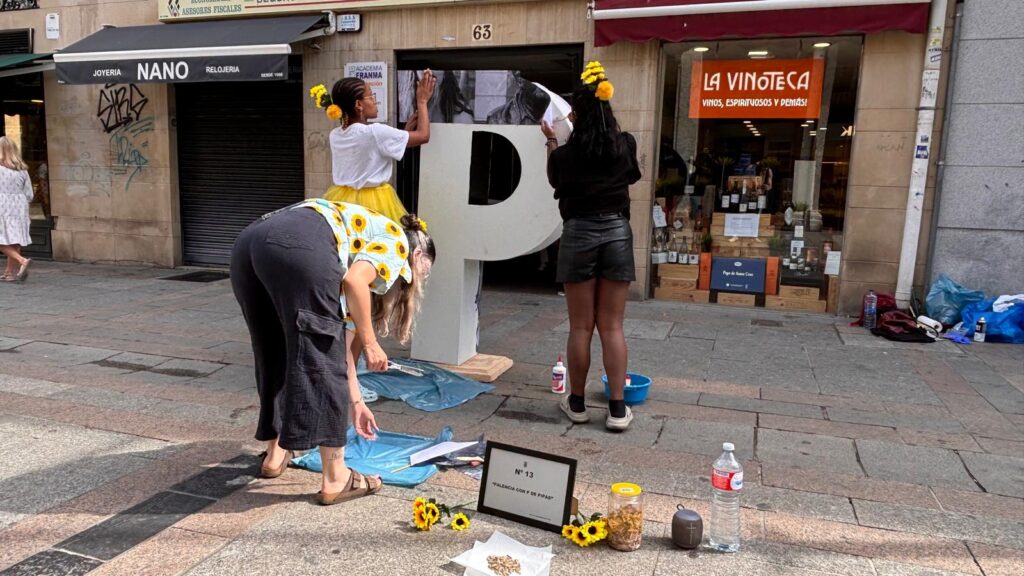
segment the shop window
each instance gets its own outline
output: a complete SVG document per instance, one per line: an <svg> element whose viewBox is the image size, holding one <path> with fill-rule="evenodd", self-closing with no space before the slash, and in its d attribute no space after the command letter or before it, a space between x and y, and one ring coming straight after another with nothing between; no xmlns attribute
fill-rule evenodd
<svg viewBox="0 0 1024 576"><path fill-rule="evenodd" d="M46 119L42 73L33 73L0 78L0 133L12 139L20 148L23 158L28 166L34 192L34 196L30 206L32 244L25 249L26 254L45 257L50 256L50 231L52 227L49 186L49 168L47 160Z"/></svg>
<svg viewBox="0 0 1024 576"><path fill-rule="evenodd" d="M753 288L736 290L749 299L725 298L753 305L825 311L839 273L836 269L825 270L829 252L840 250L845 223L845 208L861 49L860 37L698 42L666 45L666 75L656 197L667 213L667 226L654 231L652 260L657 263L670 259L680 262L679 253L705 252L715 259L763 260L766 278ZM661 290L666 297L716 299L716 291L707 280L701 281L693 294L680 295L680 290ZM807 303L782 301L805 296ZM711 294L699 294L701 287Z"/></svg>

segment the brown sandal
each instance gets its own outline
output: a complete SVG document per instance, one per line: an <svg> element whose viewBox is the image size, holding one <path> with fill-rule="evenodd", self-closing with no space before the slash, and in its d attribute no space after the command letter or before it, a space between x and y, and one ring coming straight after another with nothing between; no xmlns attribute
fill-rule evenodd
<svg viewBox="0 0 1024 576"><path fill-rule="evenodd" d="M344 502L365 496L375 494L381 490L383 484L381 479L377 476L366 476L350 468L350 478L346 486L341 492L331 493L318 492L318 499L319 503L326 506ZM356 488L359 482L365 483L365 487Z"/></svg>
<svg viewBox="0 0 1024 576"><path fill-rule="evenodd" d="M285 472L294 456L293 451L286 451L286 456L281 465L277 468L270 468L263 465L261 466L260 475L263 478L271 479L279 477ZM267 453L264 452L263 456L266 457Z"/></svg>

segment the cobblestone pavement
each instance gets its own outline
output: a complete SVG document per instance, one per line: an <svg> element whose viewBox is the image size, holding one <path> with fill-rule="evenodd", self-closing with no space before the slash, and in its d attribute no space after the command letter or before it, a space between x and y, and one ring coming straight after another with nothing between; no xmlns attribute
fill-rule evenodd
<svg viewBox="0 0 1024 576"><path fill-rule="evenodd" d="M431 435L450 424L459 438L486 437L579 458L578 496L585 511L604 510L609 482L634 480L648 491L645 542L638 552L620 553L602 546L579 550L555 535L480 514L469 532L416 533L409 525L409 502L420 492L458 502L475 500L476 483L459 473L441 473L416 491L387 487L380 495L325 509L312 504L318 476L294 468L276 480L252 480L260 447L251 440L257 405L247 333L227 282L191 283L161 279L181 271L38 263L28 283L0 285L0 509L0 574L377 574L461 574L448 560L499 529L528 544L556 546L552 574L954 575L1020 575L1024 562L1024 346L889 343L830 317L654 302L630 304L627 323L632 369L654 377L651 399L638 409L633 429L614 436L595 424L572 426L561 416L548 389L550 364L564 347L566 316L560 297L486 292L483 298L481 352L511 356L517 362L492 392L456 409L427 414L392 401L372 405L383 429ZM707 515L710 465L724 440L734 441L746 468L742 552L732 555L674 550L667 536L670 519L679 502ZM595 367L590 402L598 412L603 400Z"/></svg>

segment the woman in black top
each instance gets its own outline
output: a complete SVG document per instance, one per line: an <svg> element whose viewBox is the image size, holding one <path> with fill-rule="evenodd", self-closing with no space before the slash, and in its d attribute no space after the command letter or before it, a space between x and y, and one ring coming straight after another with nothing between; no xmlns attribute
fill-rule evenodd
<svg viewBox="0 0 1024 576"><path fill-rule="evenodd" d="M545 123L542 127L549 152L547 171L564 222L558 258L557 280L565 285L570 327L567 349L571 394L561 402L561 408L574 423L590 421L583 401L589 367L592 335L596 325L602 344L604 365L611 391L606 428L625 431L634 417L622 399L627 363L627 348L623 330L624 311L629 285L635 278L632 232L629 221L629 186L641 178L636 155L636 142L633 136L620 130L609 103L613 90L599 62L590 62L581 77L583 82L571 96L573 132L564 146L557 147L553 129Z"/></svg>

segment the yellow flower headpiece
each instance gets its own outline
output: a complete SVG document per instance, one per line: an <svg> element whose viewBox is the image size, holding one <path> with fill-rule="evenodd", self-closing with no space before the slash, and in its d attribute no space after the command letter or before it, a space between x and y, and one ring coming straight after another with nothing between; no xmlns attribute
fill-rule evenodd
<svg viewBox="0 0 1024 576"><path fill-rule="evenodd" d="M614 94L614 86L608 79L603 66L599 61L590 61L586 66L580 77L582 81L589 89L593 91L598 99L606 102L611 100Z"/></svg>
<svg viewBox="0 0 1024 576"><path fill-rule="evenodd" d="M332 98L329 92L323 84L318 84L310 89L309 94L317 108L325 108L325 114L332 120L340 120L344 114L340 107L333 103Z"/></svg>
<svg viewBox="0 0 1024 576"><path fill-rule="evenodd" d="M421 218L419 218L418 221L419 225L422 230L422 231L426 233L428 231L428 227L426 222Z"/></svg>

